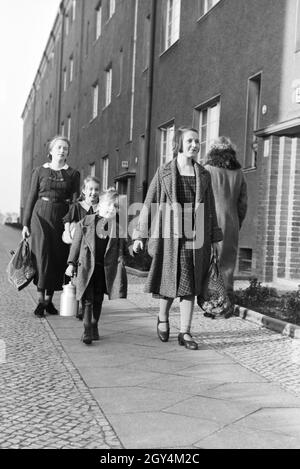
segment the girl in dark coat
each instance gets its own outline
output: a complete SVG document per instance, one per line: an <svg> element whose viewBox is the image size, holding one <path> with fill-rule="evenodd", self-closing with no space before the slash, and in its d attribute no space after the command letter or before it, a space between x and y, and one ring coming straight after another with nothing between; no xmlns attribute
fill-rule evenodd
<svg viewBox="0 0 300 469"><path fill-rule="evenodd" d="M88 215L76 225L74 239L71 247L66 275L72 277L77 269L76 290L76 296L78 301L82 300L84 328L82 340L87 345L91 344L93 340L99 340L98 324L101 312L104 293L108 295L109 299L126 298L127 294L127 278L124 260L124 256L126 248L126 239L120 237L120 230L115 218L118 206L118 193L113 189L109 189L100 195L98 209L96 215Z"/></svg>
<svg viewBox="0 0 300 469"><path fill-rule="evenodd" d="M31 186L24 214L24 224L22 234L23 238L31 236L31 247L36 266L37 272L34 280L39 294L38 304L33 314L43 318L45 311L50 314L58 313L52 302L54 291L61 290L63 282L65 266L69 250L67 245L62 241L63 225L62 219L68 211L70 202L79 196L80 184L80 174L65 163L70 151L70 141L62 136L55 136L49 144L49 162L35 169L32 176Z"/></svg>
<svg viewBox="0 0 300 469"><path fill-rule="evenodd" d="M179 344L189 349L197 350L198 345L192 338L190 333L195 297L202 293L203 285L209 266L212 247L216 250L216 243L222 240L222 233L217 224L214 200L209 173L196 161L200 146L197 129L189 128L180 128L175 132L174 145L174 159L158 169L150 185L133 239L135 239L133 249L135 253L143 248L143 240L149 237L149 221L152 216L151 234L148 245L148 252L153 257L145 288L145 292L151 292L160 298L160 309L158 318L157 331L158 337L165 343L169 338L169 311L174 298L180 297L181 330L178 339ZM153 208L154 204L157 210L153 219Z"/></svg>

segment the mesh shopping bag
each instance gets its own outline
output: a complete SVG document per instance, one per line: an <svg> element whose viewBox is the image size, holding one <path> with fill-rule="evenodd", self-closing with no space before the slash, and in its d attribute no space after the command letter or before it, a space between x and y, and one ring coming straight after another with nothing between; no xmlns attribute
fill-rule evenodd
<svg viewBox="0 0 300 469"><path fill-rule="evenodd" d="M218 316L222 316L226 317L230 315L232 311L232 305L227 293L219 264L218 255L214 254L211 258L210 264L203 288L203 294L197 297L197 303L204 312L204 316L214 318Z"/></svg>
<svg viewBox="0 0 300 469"><path fill-rule="evenodd" d="M34 277L36 272L32 259L32 256L28 241L25 239L20 242L18 247L14 253L8 265L7 269L8 279L11 284L19 291L26 287L31 281Z"/></svg>

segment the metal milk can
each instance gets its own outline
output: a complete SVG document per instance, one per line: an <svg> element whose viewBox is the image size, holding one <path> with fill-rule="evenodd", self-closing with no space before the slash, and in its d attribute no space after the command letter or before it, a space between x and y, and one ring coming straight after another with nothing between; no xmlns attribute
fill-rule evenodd
<svg viewBox="0 0 300 469"><path fill-rule="evenodd" d="M61 295L60 302L60 316L70 317L76 315L78 307L78 302L76 299L76 288L74 284L73 284L71 279L70 283L63 285L63 291Z"/></svg>

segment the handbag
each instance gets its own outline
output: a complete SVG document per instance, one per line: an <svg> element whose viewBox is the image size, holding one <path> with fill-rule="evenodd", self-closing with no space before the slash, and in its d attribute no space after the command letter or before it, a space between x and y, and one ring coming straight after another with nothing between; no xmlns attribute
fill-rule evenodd
<svg viewBox="0 0 300 469"><path fill-rule="evenodd" d="M74 237L76 226L77 223L75 222L71 222L70 225L70 231L71 241L69 240L68 235L65 229L63 233L62 235L62 238L63 242L67 244L71 244Z"/></svg>
<svg viewBox="0 0 300 469"><path fill-rule="evenodd" d="M202 295L197 296L197 303L204 312L204 316L214 319L218 316L227 316L231 312L232 308L231 302L228 296L222 274L220 268L218 256L217 254L213 254L211 258L210 265L204 282Z"/></svg>
<svg viewBox="0 0 300 469"><path fill-rule="evenodd" d="M8 281L19 291L26 287L32 280L36 274L36 270L34 264L30 247L27 239L23 239L16 250L13 254L11 259L7 267Z"/></svg>

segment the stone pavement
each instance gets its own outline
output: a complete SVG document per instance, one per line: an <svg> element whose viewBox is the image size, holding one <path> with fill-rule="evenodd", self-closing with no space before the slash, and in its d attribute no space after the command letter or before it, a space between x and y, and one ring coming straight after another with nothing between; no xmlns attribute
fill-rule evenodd
<svg viewBox="0 0 300 469"><path fill-rule="evenodd" d="M194 335L200 345L199 351L189 351L177 344L179 326L178 303L172 308L170 341L164 345L156 336L157 301L142 293L143 280L130 276L129 300L105 301L100 326L101 340L87 347L80 342L82 323L74 318L50 317L41 320L33 316L35 293L33 285L18 293L6 281L5 267L9 259L8 252L16 247L21 234L7 227L0 227L0 262L1 266L0 289L0 338L6 342L6 363L0 364L1 400L0 448L170 448L175 449L228 448L300 448L300 341L277 334L236 317L226 320L207 320L196 309L193 326ZM59 305L59 294L54 301Z"/></svg>

